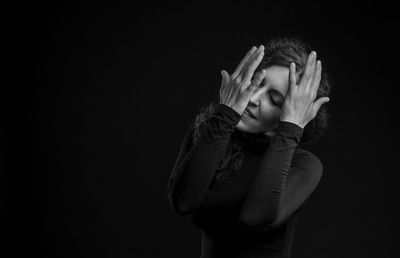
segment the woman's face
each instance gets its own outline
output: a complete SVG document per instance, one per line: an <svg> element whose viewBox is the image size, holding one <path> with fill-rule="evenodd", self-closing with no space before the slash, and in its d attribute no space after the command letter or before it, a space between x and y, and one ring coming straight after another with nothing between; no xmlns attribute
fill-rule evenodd
<svg viewBox="0 0 400 258"><path fill-rule="evenodd" d="M275 134L273 130L276 128L280 120L281 109L288 90L289 80L289 67L274 65L267 68L265 77L263 81L259 86L250 99L246 109L250 111L255 117L250 117L244 112L240 121L236 126L239 130L254 133L264 132L266 134L272 136Z"/></svg>

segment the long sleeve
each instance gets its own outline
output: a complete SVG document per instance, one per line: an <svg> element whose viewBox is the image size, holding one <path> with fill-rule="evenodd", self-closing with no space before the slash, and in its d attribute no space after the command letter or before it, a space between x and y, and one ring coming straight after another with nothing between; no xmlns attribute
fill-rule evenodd
<svg viewBox="0 0 400 258"><path fill-rule="evenodd" d="M227 105L221 104L217 104L210 117L204 121L199 125L201 134L196 142L193 142L193 127L188 131L185 136L179 153L167 185L167 191L170 203L172 207L178 214L183 215L191 212L200 207L215 174L218 165L222 157L226 150L235 126L241 119L241 115Z"/></svg>
<svg viewBox="0 0 400 258"><path fill-rule="evenodd" d="M286 121L280 121L278 126L275 131L275 135L271 140L270 145L265 153L255 174L251 181L250 187L247 194L239 215L239 223L244 229L254 231L268 230L277 226L284 222L288 217L296 211L309 196L317 186L322 175L322 165L318 158L310 152L304 151L297 159L293 159L295 149L299 143L303 132L302 128L296 124Z"/></svg>

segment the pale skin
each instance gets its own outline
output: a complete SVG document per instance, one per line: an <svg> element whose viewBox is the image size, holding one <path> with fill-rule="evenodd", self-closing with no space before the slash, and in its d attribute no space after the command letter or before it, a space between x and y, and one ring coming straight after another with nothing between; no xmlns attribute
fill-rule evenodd
<svg viewBox="0 0 400 258"><path fill-rule="evenodd" d="M243 117L235 127L240 130L255 133L263 132L264 134L272 136L275 134L273 130L278 126L279 121L286 121L294 123L303 128L315 117L321 105L329 101L329 97L322 97L316 100L317 91L320 83L322 67L321 61L316 59L316 52L312 51L308 57L305 71L299 83L297 80L296 68L293 62L288 69L286 66L271 66L254 74L254 72L260 63L264 54L264 47L262 44L259 48L252 47L241 61L233 73L230 75L224 70L222 70L222 82L220 90L220 103L229 106ZM254 117L249 116L244 112L246 108L251 111Z"/></svg>

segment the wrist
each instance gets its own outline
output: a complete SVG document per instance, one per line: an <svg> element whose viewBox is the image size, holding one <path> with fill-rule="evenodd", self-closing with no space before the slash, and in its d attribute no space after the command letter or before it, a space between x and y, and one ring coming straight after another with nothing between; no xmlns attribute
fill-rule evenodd
<svg viewBox="0 0 400 258"><path fill-rule="evenodd" d="M305 125L297 119L293 118L292 118L286 117L288 118L281 118L280 121L283 121L293 123L299 126L303 129L304 129Z"/></svg>
<svg viewBox="0 0 400 258"><path fill-rule="evenodd" d="M243 109L234 105L226 105L235 111L240 115L242 115L242 114L244 110L241 110Z"/></svg>

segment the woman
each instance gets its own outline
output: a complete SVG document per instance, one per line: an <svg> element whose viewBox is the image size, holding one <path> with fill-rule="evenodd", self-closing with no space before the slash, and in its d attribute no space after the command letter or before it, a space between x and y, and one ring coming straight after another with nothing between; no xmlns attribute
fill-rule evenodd
<svg viewBox="0 0 400 258"><path fill-rule="evenodd" d="M326 73L322 73L321 61L317 59L316 54L305 42L295 38L275 38L268 41L266 46L254 47L248 52L232 74L222 71L222 84L219 92L220 100L218 104L212 104L198 115L186 134L167 186L168 195L172 208L180 215L188 215L193 224L202 230L202 243L201 258L222 257L249 257L290 257L292 242L298 211L318 185L323 171L322 164L316 155L305 149L300 147L300 143L309 143L320 137L327 124L327 115L325 103L329 101L328 95L330 87Z"/></svg>

